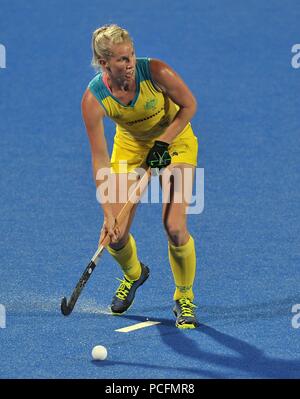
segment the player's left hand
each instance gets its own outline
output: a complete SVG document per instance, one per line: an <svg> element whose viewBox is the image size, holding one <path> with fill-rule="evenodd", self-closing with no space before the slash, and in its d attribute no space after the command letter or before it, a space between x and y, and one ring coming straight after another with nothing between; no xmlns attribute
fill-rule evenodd
<svg viewBox="0 0 300 399"><path fill-rule="evenodd" d="M168 150L169 146L169 144L165 142L156 140L153 146L150 150L148 154L146 159L146 163L148 167L161 169L167 166L171 163L171 157Z"/></svg>

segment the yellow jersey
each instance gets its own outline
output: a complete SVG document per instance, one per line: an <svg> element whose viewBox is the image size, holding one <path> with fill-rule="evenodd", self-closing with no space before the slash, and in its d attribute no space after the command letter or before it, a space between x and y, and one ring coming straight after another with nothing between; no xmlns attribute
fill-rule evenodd
<svg viewBox="0 0 300 399"><path fill-rule="evenodd" d="M113 95L105 84L103 78L103 73L99 72L91 81L88 86L90 90L104 109L108 117L116 123L116 135L115 140L122 140L122 136L127 141L131 139L136 142L149 142L163 134L165 130L174 119L180 107L173 102L170 98L157 88L151 78L150 65L150 58L137 58L135 80L136 78L136 93L134 99L129 105L125 105Z"/></svg>

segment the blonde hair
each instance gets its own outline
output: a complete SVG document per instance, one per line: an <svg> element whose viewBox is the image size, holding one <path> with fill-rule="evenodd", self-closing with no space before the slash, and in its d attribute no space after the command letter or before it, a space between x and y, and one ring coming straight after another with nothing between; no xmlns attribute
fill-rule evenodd
<svg viewBox="0 0 300 399"><path fill-rule="evenodd" d="M92 65L97 71L100 67L100 59L104 59L108 60L113 54L111 50L111 46L115 44L120 44L127 41L133 44L133 41L128 32L128 31L122 28L115 24L108 24L110 25L105 25L97 29L93 32L92 39L92 50L93 52Z"/></svg>

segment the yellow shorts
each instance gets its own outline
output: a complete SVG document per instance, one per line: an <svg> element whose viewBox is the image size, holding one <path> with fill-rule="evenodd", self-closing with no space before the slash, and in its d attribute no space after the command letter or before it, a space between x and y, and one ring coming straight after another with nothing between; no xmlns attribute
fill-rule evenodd
<svg viewBox="0 0 300 399"><path fill-rule="evenodd" d="M159 140L159 137L156 138L148 142L141 142L116 134L111 158L111 173L126 173L133 172L136 168L144 166L146 157L149 151L153 145L155 140ZM184 163L197 166L198 141L196 136L195 136L190 123L185 128L173 141L169 147L169 152L171 156L171 163Z"/></svg>

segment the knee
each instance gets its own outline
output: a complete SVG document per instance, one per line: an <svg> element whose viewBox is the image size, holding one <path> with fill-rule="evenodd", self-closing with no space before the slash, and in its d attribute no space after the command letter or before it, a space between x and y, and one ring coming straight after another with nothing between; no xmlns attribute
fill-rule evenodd
<svg viewBox="0 0 300 399"><path fill-rule="evenodd" d="M173 243L181 242L182 240L185 236L187 232L186 224L185 221L164 221L164 227L169 238Z"/></svg>
<svg viewBox="0 0 300 399"><path fill-rule="evenodd" d="M109 247L116 251L121 249L122 248L127 244L129 237L129 235L125 233L122 234L122 230L121 233L117 241L113 242L109 244Z"/></svg>

